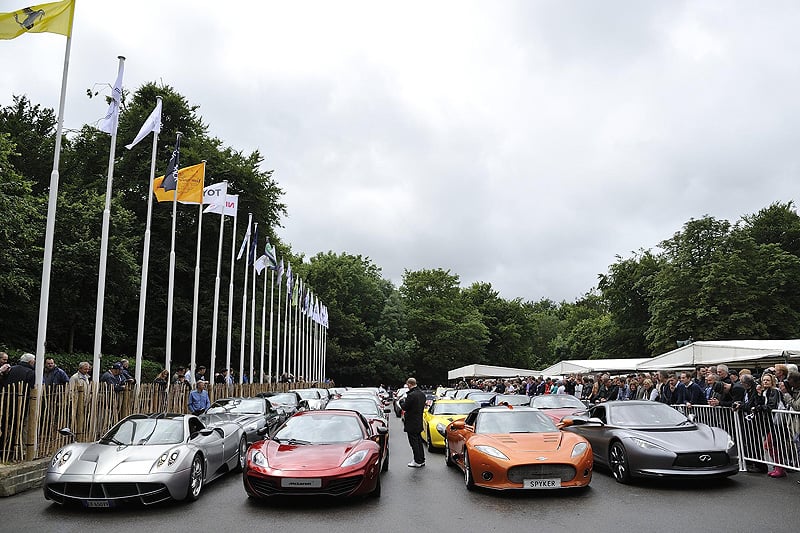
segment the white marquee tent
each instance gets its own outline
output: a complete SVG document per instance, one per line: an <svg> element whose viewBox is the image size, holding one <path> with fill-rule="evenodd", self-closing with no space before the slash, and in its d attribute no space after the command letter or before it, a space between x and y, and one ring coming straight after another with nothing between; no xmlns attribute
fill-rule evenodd
<svg viewBox="0 0 800 533"><path fill-rule="evenodd" d="M476 364L472 364L448 371L448 380L456 380L462 378L483 378L539 376L541 372L534 370L485 365Z"/></svg>
<svg viewBox="0 0 800 533"><path fill-rule="evenodd" d="M739 340L717 341L697 341L648 360L639 365L636 369L644 371L689 368L700 366L718 364L732 364L737 367L748 365L758 365L762 366L779 362L800 362L800 339L788 340Z"/></svg>
<svg viewBox="0 0 800 533"><path fill-rule="evenodd" d="M600 372L619 373L636 370L638 365L650 360L650 358L628 358L626 359L601 359L579 360L566 360L555 364L541 371L541 374L545 376L563 376L576 373L586 374Z"/></svg>

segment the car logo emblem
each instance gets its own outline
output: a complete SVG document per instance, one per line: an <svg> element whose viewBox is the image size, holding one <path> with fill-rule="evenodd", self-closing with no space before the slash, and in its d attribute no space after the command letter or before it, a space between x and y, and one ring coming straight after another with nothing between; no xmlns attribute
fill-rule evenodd
<svg viewBox="0 0 800 533"><path fill-rule="evenodd" d="M544 456L540 457L535 458L540 461L546 461L547 459L547 457L543 457Z"/></svg>
<svg viewBox="0 0 800 533"><path fill-rule="evenodd" d="M710 462L711 460L711 456L707 454L704 454L699 456L699 460L702 462Z"/></svg>

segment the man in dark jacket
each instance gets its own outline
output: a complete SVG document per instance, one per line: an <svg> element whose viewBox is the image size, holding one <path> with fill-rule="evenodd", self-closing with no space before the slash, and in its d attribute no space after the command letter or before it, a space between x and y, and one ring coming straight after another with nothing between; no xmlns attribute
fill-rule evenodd
<svg viewBox="0 0 800 533"><path fill-rule="evenodd" d="M35 355L29 353L25 353L20 358L18 364L12 366L5 380L5 385L10 385L16 383L25 383L32 389L35 385Z"/></svg>
<svg viewBox="0 0 800 533"><path fill-rule="evenodd" d="M425 465L425 459L423 441L421 434L423 427L423 412L426 401L426 395L417 386L416 378L410 377L405 384L409 390L402 404L404 412L404 430L407 434L409 443L413 453L413 461L407 464L409 467L418 468Z"/></svg>

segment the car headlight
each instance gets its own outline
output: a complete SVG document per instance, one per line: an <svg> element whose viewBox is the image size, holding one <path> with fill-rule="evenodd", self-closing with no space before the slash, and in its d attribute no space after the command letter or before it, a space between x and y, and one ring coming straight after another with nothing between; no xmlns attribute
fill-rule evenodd
<svg viewBox="0 0 800 533"><path fill-rule="evenodd" d="M497 449L491 446L485 445L479 445L474 448L483 453L496 458L501 459L508 460L507 456Z"/></svg>
<svg viewBox="0 0 800 533"><path fill-rule="evenodd" d="M633 437L631 439L639 448L651 450L654 449L668 451L664 448L660 446L645 440Z"/></svg>
<svg viewBox="0 0 800 533"><path fill-rule="evenodd" d="M162 454L159 458L156 466L159 467L163 466L165 463L169 466L172 466L178 459L180 455L180 450L174 450L170 452L169 451Z"/></svg>
<svg viewBox="0 0 800 533"><path fill-rule="evenodd" d="M254 422L244 427L244 431L246 432L250 432L255 431L258 429L258 423L256 422Z"/></svg>
<svg viewBox="0 0 800 533"><path fill-rule="evenodd" d="M51 467L59 468L63 466L68 462L72 455L71 450L60 449L54 456L51 463Z"/></svg>
<svg viewBox="0 0 800 533"><path fill-rule="evenodd" d="M254 451L250 458L251 462L257 466L264 468L267 468L269 465L266 456L260 451Z"/></svg>
<svg viewBox="0 0 800 533"><path fill-rule="evenodd" d="M355 465L361 462L365 459L368 454L368 450L361 450L349 456L340 466L345 467Z"/></svg>
<svg viewBox="0 0 800 533"><path fill-rule="evenodd" d="M735 445L735 443L729 435L726 446L726 451L728 451L732 449Z"/></svg>
<svg viewBox="0 0 800 533"><path fill-rule="evenodd" d="M571 455L572 458L577 457L583 454L584 454L588 447L587 443L583 442L576 444L573 449Z"/></svg>
<svg viewBox="0 0 800 533"><path fill-rule="evenodd" d="M441 434L445 434L446 430L446 425L445 425L441 423L437 423L436 426L437 432L439 432Z"/></svg>

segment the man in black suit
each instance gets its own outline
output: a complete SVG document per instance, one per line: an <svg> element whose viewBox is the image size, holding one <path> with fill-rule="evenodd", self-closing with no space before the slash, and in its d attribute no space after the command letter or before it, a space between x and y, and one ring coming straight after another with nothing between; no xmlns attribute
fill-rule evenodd
<svg viewBox="0 0 800 533"><path fill-rule="evenodd" d="M425 466L425 458L423 442L421 434L423 427L423 411L425 407L426 399L426 395L417 386L416 378L410 377L405 384L409 390L402 403L402 407L404 411L404 430L407 434L409 443L413 453L413 461L408 463L408 467L417 468Z"/></svg>

